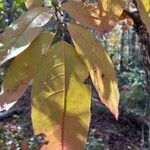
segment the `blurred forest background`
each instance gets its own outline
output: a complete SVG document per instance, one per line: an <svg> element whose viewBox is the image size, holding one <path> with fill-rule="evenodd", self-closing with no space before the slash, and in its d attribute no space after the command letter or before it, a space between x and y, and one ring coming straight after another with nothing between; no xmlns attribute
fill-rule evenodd
<svg viewBox="0 0 150 150"><path fill-rule="evenodd" d="M92 107L92 121L88 141L86 145L86 149L93 150L118 150L120 149L125 150L129 149L134 150L142 150L146 149L147 145L145 141L147 139L146 135L147 129L146 122L143 123L146 113L147 107L147 103L149 99L148 94L146 91L146 79L142 60L142 56L140 54L140 46L138 36L135 31L133 26L127 26L124 19L114 28L112 32L104 35L100 35L94 31L90 31L100 40L103 45L107 50L113 61L116 68L121 98L120 103L120 122L117 122L104 106L101 104L97 98L96 93L93 88ZM20 144L24 137L30 137L29 144L31 149L37 149L39 143L43 140L42 137L34 136L30 136L34 134L32 133L27 134L26 131L29 132L25 127L26 120L19 114L15 114L10 117L6 115L6 119L4 119L4 112L0 112L0 150L7 150L11 149L13 144L18 146L17 150L21 149ZM8 25L25 11L27 10L22 0L0 0L0 33L4 32L4 28ZM6 70L9 63L0 68L0 82L1 84ZM48 31L48 26L44 29Z"/></svg>

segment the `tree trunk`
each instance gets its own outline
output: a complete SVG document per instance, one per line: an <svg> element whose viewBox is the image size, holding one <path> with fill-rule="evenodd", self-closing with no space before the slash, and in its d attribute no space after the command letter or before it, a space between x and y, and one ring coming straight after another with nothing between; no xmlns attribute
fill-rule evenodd
<svg viewBox="0 0 150 150"><path fill-rule="evenodd" d="M124 30L122 30L121 37L121 42L120 55L120 66L119 70L120 72L124 71L125 68L124 63L124 58L125 44L125 37L126 35Z"/></svg>
<svg viewBox="0 0 150 150"><path fill-rule="evenodd" d="M142 57L143 55L143 60L146 77L147 82L147 86L146 88L150 98L150 35L147 31L145 26L140 17L139 11L132 13L131 13L127 11L124 12L126 13L133 19L134 23L134 27L139 37L139 42L140 40L141 46L140 44L141 48L140 50ZM148 123L149 129L149 137L148 135L149 149L150 147L150 101L147 102L147 107L146 118ZM137 7L137 4L135 0L134 2Z"/></svg>

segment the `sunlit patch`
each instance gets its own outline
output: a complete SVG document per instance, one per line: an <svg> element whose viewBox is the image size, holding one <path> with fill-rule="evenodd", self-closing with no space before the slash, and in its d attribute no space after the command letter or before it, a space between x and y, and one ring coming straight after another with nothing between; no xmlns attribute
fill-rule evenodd
<svg viewBox="0 0 150 150"><path fill-rule="evenodd" d="M19 27L18 26L17 24L10 24L12 25L8 26L14 30L15 30Z"/></svg>
<svg viewBox="0 0 150 150"><path fill-rule="evenodd" d="M24 46L18 48L12 47L12 48L8 50L8 54L6 58L7 60L12 58L16 56L25 50L30 44L31 43L27 44Z"/></svg>
<svg viewBox="0 0 150 150"><path fill-rule="evenodd" d="M14 107L14 104L18 101L14 101L14 102L7 104L5 102L4 107L4 108L7 112L13 105Z"/></svg>
<svg viewBox="0 0 150 150"><path fill-rule="evenodd" d="M25 62L24 65L26 67L29 65Z"/></svg>
<svg viewBox="0 0 150 150"><path fill-rule="evenodd" d="M77 134L77 137L79 141L84 142L85 140L85 136L84 136L81 134Z"/></svg>
<svg viewBox="0 0 150 150"><path fill-rule="evenodd" d="M2 83L0 95L2 95L4 92L4 87Z"/></svg>
<svg viewBox="0 0 150 150"><path fill-rule="evenodd" d="M14 106L14 104L18 101L14 101L14 102L8 104L6 103L2 106L0 106L0 112L3 111L7 111Z"/></svg>
<svg viewBox="0 0 150 150"><path fill-rule="evenodd" d="M0 44L0 48L4 46L1 42Z"/></svg>
<svg viewBox="0 0 150 150"><path fill-rule="evenodd" d="M48 23L49 19L49 17L52 17L48 15L50 14L44 12L42 13L34 19L31 25L31 27L41 27ZM42 19L42 23L41 21Z"/></svg>

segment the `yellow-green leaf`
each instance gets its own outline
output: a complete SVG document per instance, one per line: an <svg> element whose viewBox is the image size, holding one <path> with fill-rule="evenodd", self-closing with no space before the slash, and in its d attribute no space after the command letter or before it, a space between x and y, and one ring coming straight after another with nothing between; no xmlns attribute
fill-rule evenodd
<svg viewBox="0 0 150 150"><path fill-rule="evenodd" d="M91 78L96 89L99 95L99 96L103 102L110 110L114 115L117 119L118 115L118 111L119 95L116 78L116 76L113 64L110 58L104 49L101 45L99 41L89 32L79 25L71 24L72 23L68 24L68 29L70 33L76 49L83 62L85 63L90 73Z"/></svg>
<svg viewBox="0 0 150 150"><path fill-rule="evenodd" d="M0 2L0 9L4 9L4 3L2 2Z"/></svg>
<svg viewBox="0 0 150 150"><path fill-rule="evenodd" d="M33 40L39 35L42 30L42 27L51 19L52 15L48 8L44 8L40 7L28 11L21 16L8 27L4 30L6 31L0 35L0 65L4 63L6 61L16 56L26 49Z"/></svg>
<svg viewBox="0 0 150 150"><path fill-rule="evenodd" d="M11 103L17 101L22 95L28 86L30 82L36 73L39 66L41 62L42 56L42 54L45 54L48 50L50 46L53 36L52 34L47 32L43 32L36 38L28 48L28 49L16 57L13 61L8 70L4 79L3 86L3 91L0 96L0 106L2 106L6 103Z"/></svg>
<svg viewBox="0 0 150 150"><path fill-rule="evenodd" d="M32 98L32 120L34 129L36 134L43 132L46 134L49 144L41 148L44 150L63 150L61 149L68 150L83 150L87 135L88 131L89 124L90 118L90 88L83 84L83 82L88 75L88 72L85 65L82 62L73 47L65 42L62 41L52 45L50 52L45 57L39 69L38 73L35 77L33 81Z"/></svg>
<svg viewBox="0 0 150 150"><path fill-rule="evenodd" d="M146 26L148 32L150 33L150 0L138 0L139 8L140 15L142 20Z"/></svg>

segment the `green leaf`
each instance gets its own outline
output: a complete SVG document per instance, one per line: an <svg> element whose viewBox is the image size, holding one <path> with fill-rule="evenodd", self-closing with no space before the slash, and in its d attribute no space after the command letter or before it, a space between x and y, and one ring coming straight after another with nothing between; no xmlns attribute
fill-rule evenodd
<svg viewBox="0 0 150 150"><path fill-rule="evenodd" d="M117 84L116 75L113 64L110 58L98 40L89 32L79 25L78 25L70 23L68 25L68 29L72 38L76 50L82 60L86 65L90 73L91 78L96 89L99 95L99 96L103 102L110 110L114 115L117 119L118 115L118 111L119 95Z"/></svg>
<svg viewBox="0 0 150 150"><path fill-rule="evenodd" d="M52 15L48 8L44 8L40 7L28 11L21 16L8 27L4 30L6 31L0 35L0 65L2 64L8 60L16 56L25 50L35 38L39 35L42 30L42 27L51 19Z"/></svg>
<svg viewBox="0 0 150 150"><path fill-rule="evenodd" d="M51 46L50 53L45 56L37 74L34 79L33 83L32 96L32 120L34 129L36 134L43 132L47 135L47 140L49 140L49 144L43 147L43 150L49 149L58 150L66 149L73 150L84 150L84 145L88 131L89 124L90 118L90 88L83 84L83 81L88 77L88 72L85 66L80 59L77 54L74 48L70 45L65 42L61 41Z"/></svg>
<svg viewBox="0 0 150 150"><path fill-rule="evenodd" d="M20 4L24 3L24 0L15 0L16 2L16 3Z"/></svg>
<svg viewBox="0 0 150 150"><path fill-rule="evenodd" d="M53 36L51 33L45 32L43 33L41 33L31 44L26 51L25 51L19 55L14 59L7 72L3 82L3 91L0 96L0 106L2 106L6 103L11 103L16 101L21 97L28 86L30 82L34 76L37 72L39 66L41 62L41 60L43 56L42 55L46 54L50 46L50 44L53 38Z"/></svg>
<svg viewBox="0 0 150 150"><path fill-rule="evenodd" d="M0 9L3 9L4 7L4 5L1 1L0 3Z"/></svg>

